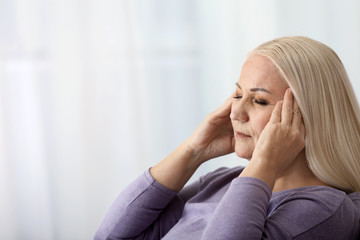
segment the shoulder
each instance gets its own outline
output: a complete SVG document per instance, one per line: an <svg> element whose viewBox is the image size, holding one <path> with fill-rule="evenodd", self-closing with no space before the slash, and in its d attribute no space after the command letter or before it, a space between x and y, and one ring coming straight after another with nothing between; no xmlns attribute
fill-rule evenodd
<svg viewBox="0 0 360 240"><path fill-rule="evenodd" d="M357 208L351 198L344 192L333 188L321 186L313 186L285 191L284 193L274 194L273 199L280 198L274 209L268 217L268 223L272 222L282 229L288 232L289 235L293 237L310 234L314 237L314 233L320 237L332 237L328 239L338 239L334 236L337 234L343 234L342 236L352 233L358 226L359 216L356 216Z"/></svg>

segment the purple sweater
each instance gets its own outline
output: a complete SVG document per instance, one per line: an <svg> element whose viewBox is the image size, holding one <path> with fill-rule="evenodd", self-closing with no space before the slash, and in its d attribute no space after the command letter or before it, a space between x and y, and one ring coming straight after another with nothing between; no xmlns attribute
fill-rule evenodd
<svg viewBox="0 0 360 240"><path fill-rule="evenodd" d="M202 177L197 181L185 187L178 193L171 191L154 180L148 170L123 191L114 203L96 233L95 239L194 239L274 239L278 240L285 239L309 240L314 239L323 239L330 240L337 239L346 240L359 239L360 199L359 193L347 194L334 188L322 186L314 186L304 187L272 193L267 184L256 178L244 177L238 178L243 168L237 167L232 169L221 168Z"/></svg>

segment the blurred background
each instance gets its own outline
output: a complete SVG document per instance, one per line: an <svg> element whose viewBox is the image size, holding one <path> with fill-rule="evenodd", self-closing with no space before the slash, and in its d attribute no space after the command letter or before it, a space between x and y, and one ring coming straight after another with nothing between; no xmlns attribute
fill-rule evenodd
<svg viewBox="0 0 360 240"><path fill-rule="evenodd" d="M360 1L356 0L107 0L0 0L0 239L72 240L92 238L105 213L121 190L140 174L162 159L187 138L206 115L220 106L233 90L247 53L261 43L285 35L304 35L323 42L335 50L343 61L358 96L360 96ZM235 166L247 163L232 154L203 164L193 179L220 166Z"/></svg>

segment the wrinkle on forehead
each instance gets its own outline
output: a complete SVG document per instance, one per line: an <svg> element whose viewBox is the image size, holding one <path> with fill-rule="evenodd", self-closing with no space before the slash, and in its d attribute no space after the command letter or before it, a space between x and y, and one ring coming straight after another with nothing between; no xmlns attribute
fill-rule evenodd
<svg viewBox="0 0 360 240"><path fill-rule="evenodd" d="M280 71L272 61L266 57L259 55L253 54L248 57L242 68L240 76L238 83L241 87L243 91L250 91L257 88L265 89L273 94L276 99L282 99L286 89L288 88L288 84L281 75Z"/></svg>
<svg viewBox="0 0 360 240"><path fill-rule="evenodd" d="M258 63L261 63L261 67L262 72L268 75L279 74L277 75L281 76L279 69L276 66L270 59L264 56L252 54L247 59L244 65L244 66L247 64L257 62L257 66L259 66L260 64ZM260 58L263 61L259 61Z"/></svg>
<svg viewBox="0 0 360 240"><path fill-rule="evenodd" d="M260 78L271 79L269 78L274 79L280 80L279 83L281 82L287 86L288 86L287 82L284 79L280 71L272 61L268 58L267 57L255 54L250 54L252 55L249 55L246 61L243 66L243 69L249 67L247 66L251 65L251 68L255 68L256 71L252 73L254 74L255 73L259 76L256 76ZM257 87L259 86L254 86Z"/></svg>

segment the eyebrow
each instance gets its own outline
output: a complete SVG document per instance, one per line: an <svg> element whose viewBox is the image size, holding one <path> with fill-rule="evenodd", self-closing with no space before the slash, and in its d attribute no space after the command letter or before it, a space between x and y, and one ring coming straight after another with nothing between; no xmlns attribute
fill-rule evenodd
<svg viewBox="0 0 360 240"><path fill-rule="evenodd" d="M265 92L271 94L273 94L271 92L264 88L251 88L250 91L255 92ZM242 89L240 85L236 82L236 86L240 89Z"/></svg>

